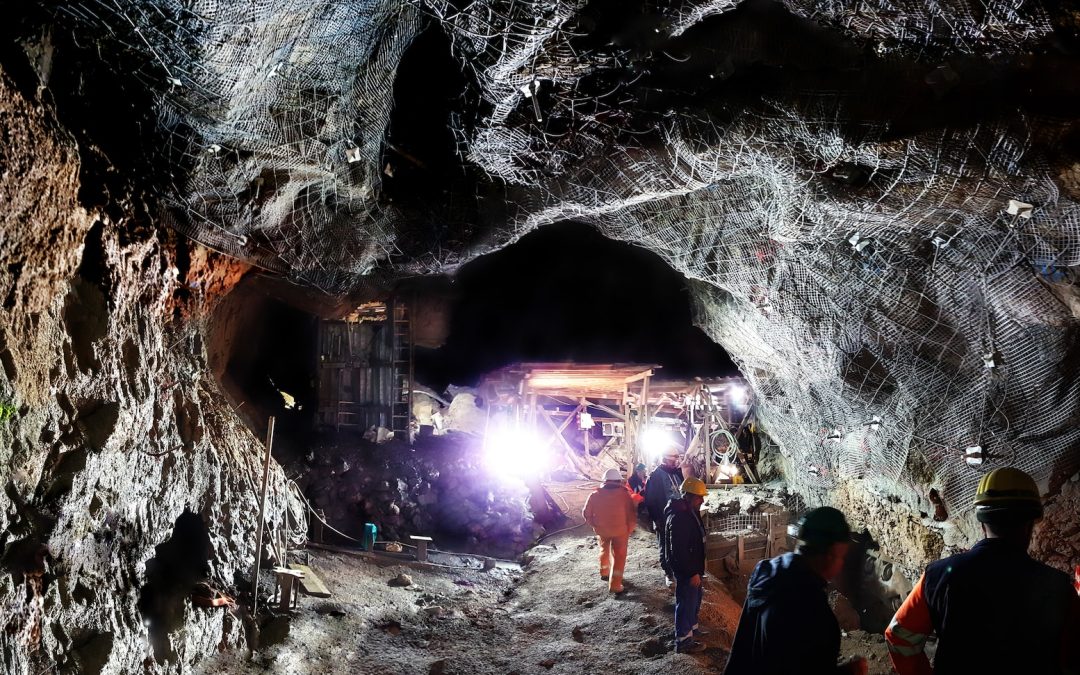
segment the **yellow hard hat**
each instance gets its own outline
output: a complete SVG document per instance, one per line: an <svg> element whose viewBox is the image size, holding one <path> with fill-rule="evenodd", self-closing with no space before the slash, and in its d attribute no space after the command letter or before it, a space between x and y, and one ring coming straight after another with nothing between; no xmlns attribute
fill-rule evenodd
<svg viewBox="0 0 1080 675"><path fill-rule="evenodd" d="M974 502L977 510L977 516L981 514L1009 510L1030 510L1033 518L1042 516L1042 506L1039 491L1035 481L1028 473L1015 468L1006 467L996 469L983 476L980 480Z"/></svg>
<svg viewBox="0 0 1080 675"><path fill-rule="evenodd" d="M707 496L707 489L704 482L697 478L689 477L683 481L680 488L683 494L691 494L703 497Z"/></svg>

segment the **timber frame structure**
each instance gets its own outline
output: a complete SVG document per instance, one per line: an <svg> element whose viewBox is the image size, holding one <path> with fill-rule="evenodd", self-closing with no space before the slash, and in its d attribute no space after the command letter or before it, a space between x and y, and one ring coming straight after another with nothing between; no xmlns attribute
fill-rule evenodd
<svg viewBox="0 0 1080 675"><path fill-rule="evenodd" d="M315 426L323 429L364 431L373 427L381 427L393 432L396 437L411 440L411 402L414 389L414 338L408 301L396 297L388 300L363 303L339 318L321 318L318 325L316 364L318 375L318 404Z"/></svg>
<svg viewBox="0 0 1080 675"><path fill-rule="evenodd" d="M714 483L715 435L749 419L748 415L734 413L732 392L737 388L747 389L741 377L678 379L665 379L655 376L661 366L654 364L583 364L563 362L516 363L489 374L479 385L480 394L487 400L489 407L509 416L518 427L533 430L546 447L557 444L577 471L596 480L603 473L601 464L604 454L610 454L611 463L629 468L640 462L648 463L639 441L651 427L662 427L672 431L688 455L701 454L700 474L708 478L707 483ZM594 459L589 453L591 430L582 428L581 449L575 448L566 436L576 419L580 430L583 415L594 424L602 425L608 440ZM753 458L741 456L737 459L754 483ZM714 452L706 452L705 447L713 447Z"/></svg>

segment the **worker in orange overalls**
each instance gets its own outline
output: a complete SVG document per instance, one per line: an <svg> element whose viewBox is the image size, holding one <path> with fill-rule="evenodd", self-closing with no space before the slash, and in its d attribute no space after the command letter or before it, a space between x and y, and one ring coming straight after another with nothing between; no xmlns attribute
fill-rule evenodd
<svg viewBox="0 0 1080 675"><path fill-rule="evenodd" d="M893 665L900 675L975 673L979 675L1034 673L1041 675L1080 673L1080 602L1067 574L1032 559L1027 553L1035 522L1043 515L1039 490L1031 476L1015 468L999 468L981 477L974 503L985 537L970 550L930 564L896 614L885 634ZM932 630L937 633L938 643L933 668L922 648Z"/></svg>
<svg viewBox="0 0 1080 675"><path fill-rule="evenodd" d="M629 536L636 526L636 507L625 485L621 471L613 468L606 472L603 485L595 490L587 499L583 511L585 520L599 537L600 545L600 569L601 579L609 582L609 591L616 593L623 592L623 579Z"/></svg>

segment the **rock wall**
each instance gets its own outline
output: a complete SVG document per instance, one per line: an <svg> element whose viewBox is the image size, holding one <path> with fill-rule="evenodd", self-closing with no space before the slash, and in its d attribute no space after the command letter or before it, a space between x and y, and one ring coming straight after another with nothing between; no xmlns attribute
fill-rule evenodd
<svg viewBox="0 0 1080 675"><path fill-rule="evenodd" d="M1048 499L1044 506L1045 510L1044 518L1036 527L1032 549L1033 555L1058 568L1071 573L1076 566L1080 566L1080 473L1073 475L1057 494Z"/></svg>
<svg viewBox="0 0 1080 675"><path fill-rule="evenodd" d="M133 202L114 195L110 203L79 203L82 146L62 129L47 98L24 93L0 70L0 203L4 204L0 234L0 484L0 670L6 673L74 672L89 673L178 672L216 650L244 645L241 616L224 610L195 609L186 598L192 582L201 579L235 594L236 580L248 574L253 558L262 445L234 416L208 370L200 329L201 303L228 285L232 267L210 262L221 257L189 246L137 217ZM267 523L281 524L291 506L294 521L304 517L275 465Z"/></svg>

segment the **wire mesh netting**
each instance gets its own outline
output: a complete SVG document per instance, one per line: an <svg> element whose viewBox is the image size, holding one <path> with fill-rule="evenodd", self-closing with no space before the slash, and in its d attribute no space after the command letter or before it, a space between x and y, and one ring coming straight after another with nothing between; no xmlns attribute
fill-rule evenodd
<svg viewBox="0 0 1080 675"><path fill-rule="evenodd" d="M553 0L396 1L260 0L85 0L65 10L68 19L101 37L108 50L141 58L136 72L158 95L164 154L176 178L164 198L169 222L202 243L308 283L331 288L388 264L403 274L442 271L554 221L576 219L592 223L609 237L646 246L691 280L702 327L731 353L756 391L761 418L789 461L796 489L820 492L842 480L887 481L918 500L934 484L952 509L967 508L978 474L995 465L1018 465L1044 480L1080 469L1076 446L1080 438L1074 274L1080 262L1080 173L1054 149L1075 129L1076 114L1035 113L1009 103L1016 80L1030 64L1017 56L1040 50L1051 32L1072 20L1054 5L1019 1L786 2L766 11L728 0L617 3ZM468 81L463 110L449 118L462 164L479 168L494 187L486 195L454 195L460 202L499 198L489 237L403 257L400 233L415 221L415 204L384 197L386 135L395 104L395 71L407 50L424 30L439 30ZM969 90L994 103L990 112L972 111Z"/></svg>
<svg viewBox="0 0 1080 675"><path fill-rule="evenodd" d="M711 518L709 524L709 531L721 533L736 533L748 531L765 531L767 521L763 514L737 514L727 516L720 518Z"/></svg>

